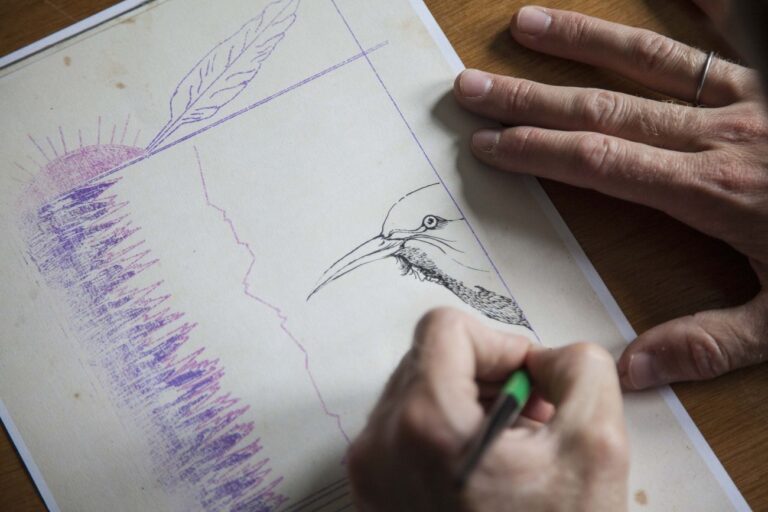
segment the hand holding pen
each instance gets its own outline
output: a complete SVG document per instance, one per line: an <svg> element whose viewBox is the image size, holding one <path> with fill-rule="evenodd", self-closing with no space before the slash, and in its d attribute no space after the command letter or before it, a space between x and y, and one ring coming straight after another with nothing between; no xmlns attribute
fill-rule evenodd
<svg viewBox="0 0 768 512"><path fill-rule="evenodd" d="M525 338L492 330L479 321L455 310L439 309L427 315L417 327L413 348L406 354L370 416L368 424L349 450L349 471L358 510L439 511L483 511L565 509L569 510L620 511L626 508L628 450L619 385L614 362L607 352L595 345L582 343L555 350L535 348ZM511 374L525 365L536 390L517 423L505 429L483 449L471 471L466 471L468 459L488 424L488 410L496 403ZM461 475L466 477L462 485L456 485Z"/></svg>

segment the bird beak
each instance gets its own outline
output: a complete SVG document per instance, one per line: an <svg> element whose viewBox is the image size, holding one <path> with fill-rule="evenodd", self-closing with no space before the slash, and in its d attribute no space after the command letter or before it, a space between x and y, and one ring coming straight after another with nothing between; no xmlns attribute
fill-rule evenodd
<svg viewBox="0 0 768 512"><path fill-rule="evenodd" d="M393 255L402 247L403 239L388 239L381 234L365 242L354 249L338 260L329 268L325 272L321 278L320 284L311 292L307 298L308 300L323 287L329 283L358 268L369 263L380 260Z"/></svg>

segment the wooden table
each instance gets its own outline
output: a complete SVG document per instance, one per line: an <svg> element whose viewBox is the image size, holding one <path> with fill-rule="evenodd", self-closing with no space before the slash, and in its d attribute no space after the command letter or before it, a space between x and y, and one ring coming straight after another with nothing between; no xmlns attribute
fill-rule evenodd
<svg viewBox="0 0 768 512"><path fill-rule="evenodd" d="M706 237L657 212L590 192L552 183L544 183L548 193L637 332L672 318L704 309L738 304L750 298L759 287L744 257L717 241ZM675 385L674 390L754 510L768 510L768 367L764 365L735 372L713 381ZM650 95L649 91L607 73L567 61L535 54L513 43L507 32L509 18L524 2L513 0L426 0L431 10L468 67L475 67L555 84L612 88L635 94ZM649 28L698 47L729 53L705 24L702 16L686 0L550 0L541 4L557 8L572 9L622 23ZM116 0L1 0L0 5L0 54L5 54L113 4ZM0 437L0 510L31 511L46 510L5 432Z"/></svg>

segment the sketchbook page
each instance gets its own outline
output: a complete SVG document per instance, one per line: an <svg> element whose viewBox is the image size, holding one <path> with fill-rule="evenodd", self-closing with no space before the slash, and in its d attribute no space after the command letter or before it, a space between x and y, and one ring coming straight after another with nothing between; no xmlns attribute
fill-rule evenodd
<svg viewBox="0 0 768 512"><path fill-rule="evenodd" d="M339 510L350 506L343 455L399 359L408 348L414 323L429 306L450 305L482 316L490 325L530 335L550 347L589 338L618 353L625 341L524 180L483 170L466 151L467 136L483 122L460 111L449 97L454 74L408 1L351 1L169 0L155 3L11 67L0 74L0 223L0 274L5 292L0 300L0 398L52 495L61 510ZM648 496L644 509L725 510L733 505L659 393L629 396L626 409L632 445L631 490Z"/></svg>

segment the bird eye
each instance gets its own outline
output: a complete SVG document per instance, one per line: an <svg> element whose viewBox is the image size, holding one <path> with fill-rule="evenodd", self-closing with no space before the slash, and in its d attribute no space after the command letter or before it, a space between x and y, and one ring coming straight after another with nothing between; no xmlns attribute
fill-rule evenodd
<svg viewBox="0 0 768 512"><path fill-rule="evenodd" d="M438 218L432 215L426 215L428 216L424 217L422 225L426 228L429 229L434 229L438 224Z"/></svg>

